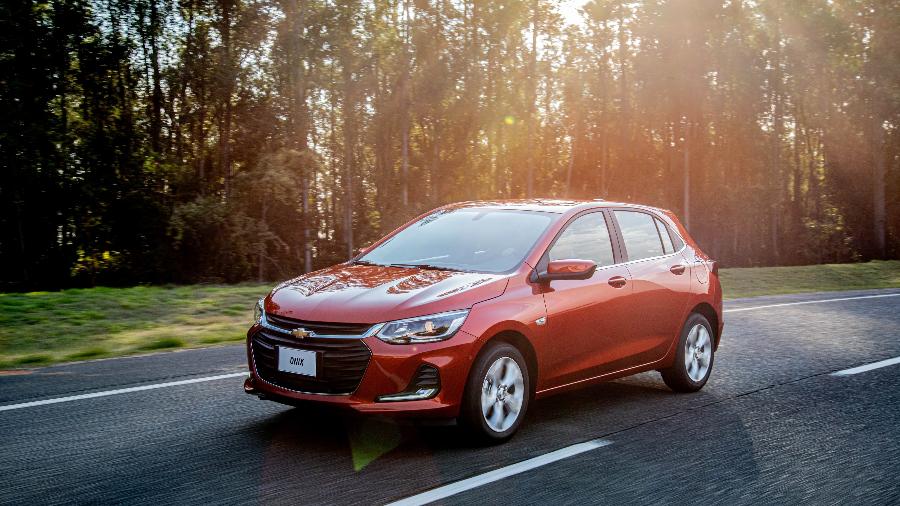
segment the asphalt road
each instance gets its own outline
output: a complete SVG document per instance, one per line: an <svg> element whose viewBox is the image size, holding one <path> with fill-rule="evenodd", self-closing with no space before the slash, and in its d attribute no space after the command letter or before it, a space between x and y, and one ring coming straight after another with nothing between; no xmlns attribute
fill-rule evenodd
<svg viewBox="0 0 900 506"><path fill-rule="evenodd" d="M592 439L602 438L611 444L445 498L442 503L580 503L792 503L900 503L900 364L849 376L832 376L831 372L900 356L900 296L772 307L746 311L740 309L785 303L900 292L883 290L754 298L726 302L726 327L710 382L702 392L686 395L672 394L653 372L534 402L520 433L508 444L486 448L473 447L452 427L425 427L372 418L351 417L316 408L290 408L244 395L238 377L13 409L2 407L33 401L240 372L246 368L243 347L233 346L46 367L26 374L0 376L0 504L91 503L194 504L198 503L373 504L400 499Z"/></svg>

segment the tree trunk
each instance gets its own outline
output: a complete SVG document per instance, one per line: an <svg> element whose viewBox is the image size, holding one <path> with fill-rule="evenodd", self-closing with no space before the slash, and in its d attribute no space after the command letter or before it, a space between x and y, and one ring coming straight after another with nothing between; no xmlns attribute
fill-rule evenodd
<svg viewBox="0 0 900 506"><path fill-rule="evenodd" d="M690 151L691 129L691 124L689 119L685 117L685 130L683 156L683 222L686 229L690 230L691 224L691 215L690 211L691 207L691 180Z"/></svg>
<svg viewBox="0 0 900 506"><path fill-rule="evenodd" d="M769 177L769 196L771 200L770 215L770 230L771 260L776 266L780 261L780 227L782 208L782 193L785 183L782 179L781 162L781 148L783 124L783 102L781 98L781 85L782 81L780 43L781 45L780 21L777 17L774 21L775 34L773 44L776 49L773 51L772 74L770 86L773 110L773 130L771 171Z"/></svg>
<svg viewBox="0 0 900 506"><path fill-rule="evenodd" d="M401 80L401 137L401 188L402 204L403 208L402 213L406 213L409 205L409 134L410 126L409 122L410 106L409 85L410 75L410 57L409 53L410 35L410 23L409 0L405 0L403 5L405 21L403 53L404 54L403 73Z"/></svg>
<svg viewBox="0 0 900 506"><path fill-rule="evenodd" d="M575 154L575 135L573 134L571 138L570 145L570 154L567 166L566 176L565 195L567 198L571 198L571 188L572 174L574 162Z"/></svg>
<svg viewBox="0 0 900 506"><path fill-rule="evenodd" d="M260 245L258 253L258 267L257 278L258 282L264 282L264 271L265 249L265 243ZM261 220L264 224L267 218L268 204L266 199L263 199L262 202L261 216Z"/></svg>
<svg viewBox="0 0 900 506"><path fill-rule="evenodd" d="M309 179L305 174L302 180L302 190L303 194L302 199L303 225L304 249L304 272L312 272L312 252L311 233L309 203Z"/></svg>
<svg viewBox="0 0 900 506"><path fill-rule="evenodd" d="M537 118L536 112L537 92L537 78L536 74L537 52L537 40L539 16L539 5L538 0L533 0L532 5L532 45L528 70L528 80L530 85L529 92L530 96L528 105L526 159L527 167L526 196L530 198L533 196L534 188L534 178L536 158L535 149L536 140L535 137Z"/></svg>
<svg viewBox="0 0 900 506"><path fill-rule="evenodd" d="M436 207L444 203L445 199L442 193L443 176L440 165L440 144L439 146L440 133L436 121L432 126L431 158L432 190L432 205Z"/></svg>
<svg viewBox="0 0 900 506"><path fill-rule="evenodd" d="M285 7L286 20L289 27L289 39L287 43L287 53L292 69L289 73L289 98L291 106L291 114L290 123L291 129L289 141L300 155L300 165L301 193L303 252L303 271L309 273L312 269L312 251L309 209L309 199L310 157L306 156L308 148L308 133L309 117L307 97L306 59L302 53L307 9L307 2L303 0L287 0Z"/></svg>
<svg viewBox="0 0 900 506"><path fill-rule="evenodd" d="M160 24L158 4L156 0L149 0L151 10L150 15L150 59L152 79L151 110L150 126L151 134L151 148L154 153L160 153L161 147L160 141L162 125L162 101L161 76L159 60L159 44Z"/></svg>
<svg viewBox="0 0 900 506"><path fill-rule="evenodd" d="M343 184L345 190L344 205L344 227L347 259L354 257L354 238L353 225L355 156L356 133L355 114L354 106L355 102L355 95L352 71L351 53L350 48L345 46L342 50L342 66L343 92L342 113L343 123L342 127L344 155L343 163L344 167Z"/></svg>
<svg viewBox="0 0 900 506"><path fill-rule="evenodd" d="M628 54L627 36L625 30L624 5L619 5L617 34L619 46L620 85L621 115L621 125L616 126L619 132L619 147L620 157L618 161L620 165L619 173L627 174L635 168L631 165L634 159L631 124L631 106L628 94L627 68ZM636 179L629 177L624 179L623 183L632 183ZM607 170L611 169L607 165Z"/></svg>
<svg viewBox="0 0 900 506"><path fill-rule="evenodd" d="M186 20L185 35L185 61L181 63L180 76L180 82L178 85L178 108L177 118L175 122L175 156L176 160L180 161L184 159L184 135L183 131L184 127L185 119L188 115L189 107L187 103L187 94L189 74L188 71L188 63L193 59L194 17L194 10L193 1L188 1L186 7L188 16Z"/></svg>
<svg viewBox="0 0 900 506"><path fill-rule="evenodd" d="M226 197L230 195L233 172L231 156L231 136L233 108L232 98L236 76L234 63L232 59L231 28L232 0L223 0L222 5L221 33L226 77L223 94L224 106L224 114L220 123L219 142L221 171L224 175L225 189Z"/></svg>
<svg viewBox="0 0 900 506"><path fill-rule="evenodd" d="M873 115L873 131L872 142L873 168L872 191L873 213L874 255L877 259L886 259L886 211L885 188L885 178L884 129L881 121L877 115Z"/></svg>

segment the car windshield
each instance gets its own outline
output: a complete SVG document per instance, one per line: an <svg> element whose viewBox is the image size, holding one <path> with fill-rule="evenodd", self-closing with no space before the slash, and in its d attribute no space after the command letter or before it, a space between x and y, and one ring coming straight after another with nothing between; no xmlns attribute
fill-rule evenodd
<svg viewBox="0 0 900 506"><path fill-rule="evenodd" d="M464 208L437 211L412 224L357 260L357 262L382 265L418 266L441 269L497 273L511 270L520 264L540 236L552 222L551 215L543 212L510 210Z"/></svg>

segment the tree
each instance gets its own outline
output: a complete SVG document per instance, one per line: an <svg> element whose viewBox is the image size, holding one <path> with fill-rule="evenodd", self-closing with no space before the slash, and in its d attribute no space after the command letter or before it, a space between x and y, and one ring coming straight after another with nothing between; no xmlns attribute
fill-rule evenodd
<svg viewBox="0 0 900 506"><path fill-rule="evenodd" d="M552 1L457 0L51 0L47 2L13 0L0 6L0 255L3 286L12 290L80 285L278 279L348 259L357 249L425 210L451 201L527 197L603 198L643 202L676 210L705 250L726 265L768 265L896 258L900 253L900 14L895 0L714 1L704 2L593 0L584 4L580 23L566 24Z"/></svg>

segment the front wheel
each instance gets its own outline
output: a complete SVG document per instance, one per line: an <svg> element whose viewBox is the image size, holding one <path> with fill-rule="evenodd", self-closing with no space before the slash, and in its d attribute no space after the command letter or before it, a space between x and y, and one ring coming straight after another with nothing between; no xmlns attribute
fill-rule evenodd
<svg viewBox="0 0 900 506"><path fill-rule="evenodd" d="M484 442L501 442L510 438L519 427L527 409L530 397L530 380L525 360L519 350L506 343L497 343L484 350L473 365L468 379L462 406L461 422L476 438Z"/></svg>
<svg viewBox="0 0 900 506"><path fill-rule="evenodd" d="M694 313L688 318L682 330L674 362L671 367L659 371L664 381L674 392L694 392L700 390L707 382L713 366L714 356L711 327L707 319L702 315Z"/></svg>

